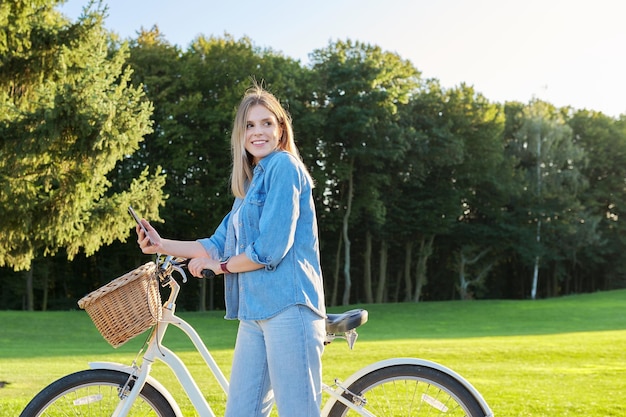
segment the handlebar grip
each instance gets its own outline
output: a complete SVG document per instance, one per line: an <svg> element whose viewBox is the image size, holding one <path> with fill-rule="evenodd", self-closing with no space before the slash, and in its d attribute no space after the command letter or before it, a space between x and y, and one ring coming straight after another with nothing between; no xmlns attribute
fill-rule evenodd
<svg viewBox="0 0 626 417"><path fill-rule="evenodd" d="M203 269L201 273L202 277L206 279L210 279L215 277L215 273L210 269Z"/></svg>

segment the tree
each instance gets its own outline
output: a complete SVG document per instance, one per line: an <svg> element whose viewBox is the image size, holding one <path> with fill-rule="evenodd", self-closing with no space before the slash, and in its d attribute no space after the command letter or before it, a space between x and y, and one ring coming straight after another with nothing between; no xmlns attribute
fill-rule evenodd
<svg viewBox="0 0 626 417"><path fill-rule="evenodd" d="M580 194L581 204L593 219L597 228L595 241L588 238L577 239L584 247L573 260L573 269L565 284L565 293L621 288L626 284L626 262L622 255L626 247L625 232L623 218L625 214L626 198L624 178L626 178L626 119L623 117L617 120L597 112L584 110L574 112L567 122L572 129L575 142L584 149L586 162L581 171L589 183L585 192Z"/></svg>
<svg viewBox="0 0 626 417"><path fill-rule="evenodd" d="M413 139L402 163L397 184L392 188L399 191L393 204L392 224L388 226L405 246L405 275L406 300L419 301L423 287L427 284L427 261L434 252L434 240L449 235L456 244L451 246L452 250L461 250L468 245L481 245L483 251L491 245L487 230L500 211L511 183L510 167L504 159L502 134L504 125L504 118L499 106L492 103L469 86L463 85L444 91L435 80L430 80L421 94L413 96L404 119L413 129ZM472 224L482 224L481 232L476 231L470 235L462 233L462 229ZM417 253L413 254L414 247L418 248ZM412 264L416 270L412 274Z"/></svg>
<svg viewBox="0 0 626 417"><path fill-rule="evenodd" d="M586 186L586 182L580 171L583 165L584 152L573 140L571 128L566 124L563 114L548 103L534 100L521 110L518 128L513 132L509 147L519 162L518 168L525 180L526 190L515 204L521 216L520 222L532 224L535 230L535 243L528 243L524 246L532 248L527 254L532 256L533 270L530 298L535 299L537 294L539 269L542 258L557 260L560 243L575 230L570 227L585 218L577 197ZM545 237L551 236L552 240L546 242ZM514 117L510 122L515 123Z"/></svg>
<svg viewBox="0 0 626 417"><path fill-rule="evenodd" d="M104 10L86 10L76 23L70 23L53 10L56 1L8 2L0 4L3 30L0 46L0 102L3 110L0 115L0 215L3 219L0 228L3 244L0 248L0 266L8 265L16 270L29 270L33 259L42 255L53 255L62 249L71 261L80 251L90 256L103 245L128 237L134 223L126 213L126 207L131 203L145 215L158 218L158 207L163 204L161 188L165 178L158 171L152 175L144 168L123 190L113 191L108 175L118 163L136 150L144 135L151 131L150 115L152 108L140 88L132 87L129 82L131 71L125 64L127 49L123 44L119 50L109 50L108 33L102 28ZM28 303L29 310L33 308L32 294Z"/></svg>
<svg viewBox="0 0 626 417"><path fill-rule="evenodd" d="M470 290L471 286L483 285L487 275L492 268L496 260L491 259L486 265L479 268L477 273L472 276L467 269L474 266L482 260L490 252L491 248L483 249L480 253L476 253L476 248L469 245L465 245L457 253L457 257L456 262L458 270L459 280L457 287L462 300L472 299L474 297Z"/></svg>
<svg viewBox="0 0 626 417"><path fill-rule="evenodd" d="M192 239L210 235L233 204L229 181L232 162L230 144L230 136L235 110L244 92L251 84L251 77L261 81L282 100L288 110L302 109L298 97L303 96L299 82L305 73L298 63L272 51L255 48L247 37L237 40L228 34L220 38L200 36L193 41L187 51L180 51L178 47L170 45L155 27L150 30L142 30L137 39L131 42L131 62L135 70L134 83L144 86L146 93L157 109L154 114L155 132L147 136L144 145L134 158L133 167L144 161L163 166L168 175L164 190L170 197L163 213L166 223L160 228L164 235L182 239ZM198 297L193 308L207 309L207 281L200 279ZM214 294L222 291L213 279L208 284L208 308L214 308ZM295 117L297 130L299 118Z"/></svg>
<svg viewBox="0 0 626 417"><path fill-rule="evenodd" d="M507 243L501 226L509 221L505 208L511 197L519 193L518 185L514 180L514 161L505 155L504 129L505 123L503 107L490 101L484 96L465 84L446 91L445 107L448 114L447 118L455 135L462 138L463 161L452 168L452 178L458 193L461 214L453 225L446 243L453 251L452 257L467 265L474 265L474 269L480 268L474 279L461 279L457 287L462 300L471 298L471 292L482 286L493 266L497 263ZM488 265L482 265L480 254L489 254Z"/></svg>
<svg viewBox="0 0 626 417"><path fill-rule="evenodd" d="M389 209L385 229L400 245L404 260L402 270L397 274L405 279L403 285L399 280L396 284L396 292L400 294L400 287L404 287L404 301L418 301L421 289L426 283L426 271L428 258L432 253L435 236L447 227L450 210L456 213L456 208L443 203L445 199L444 193L431 193L437 186L431 182L439 176L434 171L457 160L458 148L446 128L440 121L444 104L443 91L436 80L428 80L419 94L414 94L407 106L401 109L401 121L407 134L406 139L407 148L398 166L390 188L393 192L389 196L387 203ZM412 279L412 270L415 264L415 283ZM414 255L414 249L417 245L417 255Z"/></svg>
<svg viewBox="0 0 626 417"><path fill-rule="evenodd" d="M331 190L327 195L329 203L343 210L343 219L341 231L344 252L344 290L342 300L344 305L349 303L352 281L350 272L351 264L351 247L350 228L362 218L368 232L373 232L384 223L385 211L383 201L384 190L389 184L391 174L387 167L398 160L403 153L402 136L399 124L398 107L407 101L419 83L419 72L407 61L402 60L398 55L383 51L378 47L348 40L344 42L339 41L312 53L313 70L317 72L321 82L318 96L324 119L325 133L322 152L325 157L321 164L328 176L324 184ZM366 301L373 302L371 284L366 283Z"/></svg>

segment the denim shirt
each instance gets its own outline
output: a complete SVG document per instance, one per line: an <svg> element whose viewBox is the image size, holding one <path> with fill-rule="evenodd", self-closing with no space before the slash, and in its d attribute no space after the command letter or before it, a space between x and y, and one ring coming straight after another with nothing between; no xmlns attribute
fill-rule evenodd
<svg viewBox="0 0 626 417"><path fill-rule="evenodd" d="M253 176L244 199L236 198L231 212L227 214L211 238L198 239L211 257L224 260L238 253L244 253L253 261L264 266L256 271L225 274L226 319L255 320L267 319L294 305L306 305L321 317L325 317L323 285L320 261L317 223L312 193L312 185L300 161L287 152L277 151L260 160L253 172ZM235 238L232 213L239 209L239 240Z"/></svg>

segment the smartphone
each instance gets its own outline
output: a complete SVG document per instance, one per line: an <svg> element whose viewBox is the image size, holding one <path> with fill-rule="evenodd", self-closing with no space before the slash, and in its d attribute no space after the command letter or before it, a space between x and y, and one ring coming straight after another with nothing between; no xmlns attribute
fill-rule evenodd
<svg viewBox="0 0 626 417"><path fill-rule="evenodd" d="M132 206L129 205L128 207L128 211L131 216L133 217L136 222L141 228L144 232L146 237L148 237L148 233L145 227L140 220L140 218L133 209Z"/></svg>

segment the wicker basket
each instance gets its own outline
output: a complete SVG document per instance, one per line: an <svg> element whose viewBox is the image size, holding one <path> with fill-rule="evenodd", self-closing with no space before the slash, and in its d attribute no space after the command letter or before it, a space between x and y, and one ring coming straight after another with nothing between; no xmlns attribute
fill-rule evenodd
<svg viewBox="0 0 626 417"><path fill-rule="evenodd" d="M85 309L101 334L115 349L154 325L161 319L161 300L158 281L155 274L156 266L154 262L150 262L116 279L87 295L78 301L79 307Z"/></svg>

